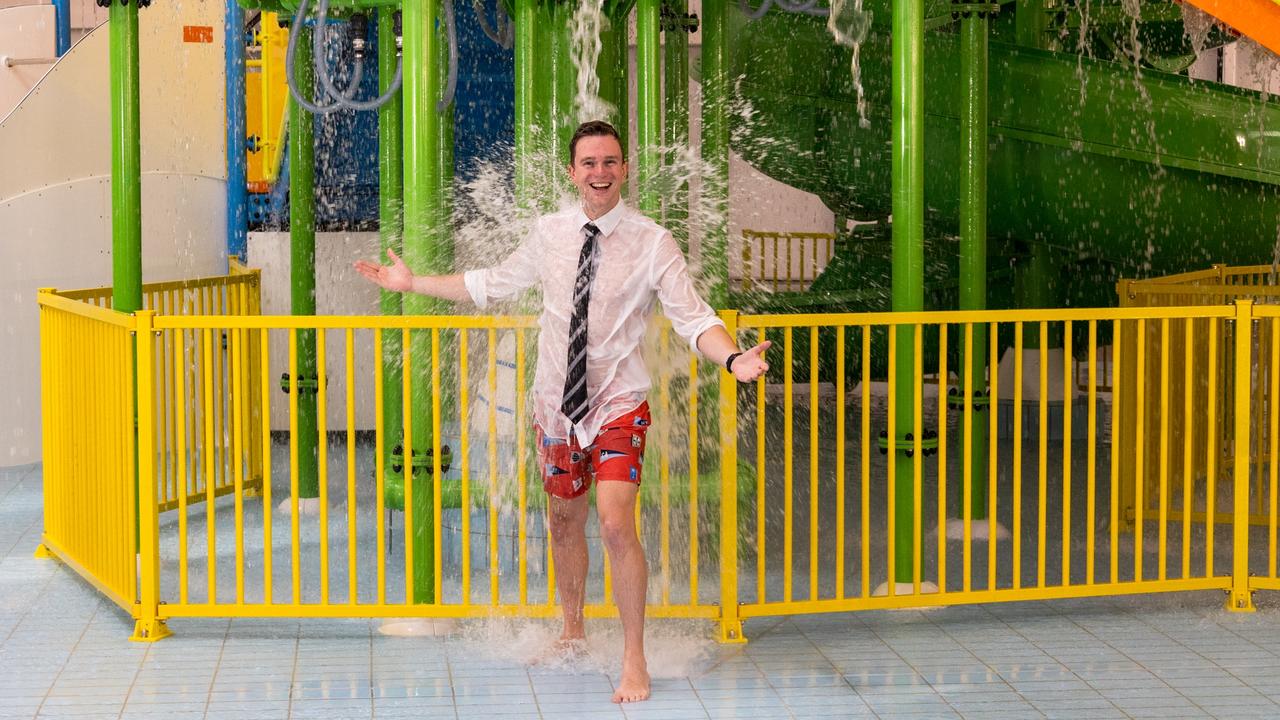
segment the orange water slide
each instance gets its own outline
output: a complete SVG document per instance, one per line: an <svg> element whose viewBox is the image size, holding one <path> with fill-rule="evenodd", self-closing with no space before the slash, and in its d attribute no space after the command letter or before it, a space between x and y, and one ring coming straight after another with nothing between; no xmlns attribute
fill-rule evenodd
<svg viewBox="0 0 1280 720"><path fill-rule="evenodd" d="M1182 0L1213 16L1242 35L1250 38L1275 53L1280 54L1280 0Z"/></svg>

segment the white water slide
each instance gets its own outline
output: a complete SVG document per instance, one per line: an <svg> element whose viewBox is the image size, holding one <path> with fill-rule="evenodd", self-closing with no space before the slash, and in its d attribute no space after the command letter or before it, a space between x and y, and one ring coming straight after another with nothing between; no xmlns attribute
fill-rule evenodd
<svg viewBox="0 0 1280 720"><path fill-rule="evenodd" d="M38 462L41 458L37 289L44 286L67 289L111 285L111 160L108 27L100 25L51 66L0 64L0 73L43 72L16 105L0 105L0 467ZM225 146L223 8L221 1L196 3L157 3L140 11L140 71L143 271L145 283L225 272ZM52 14L0 4L0 56L20 57L53 48L51 22L17 22L16 10L33 19Z"/></svg>

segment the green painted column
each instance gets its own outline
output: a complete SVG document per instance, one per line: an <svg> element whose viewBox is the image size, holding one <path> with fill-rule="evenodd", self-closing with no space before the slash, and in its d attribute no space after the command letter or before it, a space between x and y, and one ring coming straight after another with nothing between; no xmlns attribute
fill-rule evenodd
<svg viewBox="0 0 1280 720"><path fill-rule="evenodd" d="M703 14L701 67L702 75L702 108L701 131L702 156L712 169L704 181L702 192L712 199L715 208L714 219L706 224L702 241L701 253L704 277L712 279L708 293L708 301L717 309L727 308L728 299L727 243L729 131L727 119L728 101L727 62L727 0L704 0L702 8Z"/></svg>
<svg viewBox="0 0 1280 720"><path fill-rule="evenodd" d="M1053 308L1058 306L1053 249L1045 242L1035 241L1027 244L1028 250L1024 258L1020 258L1015 279L1015 293L1019 307L1025 309ZM1024 349L1040 349L1040 336L1038 323L1027 323L1024 327ZM1048 347L1054 348L1062 346L1060 324L1050 323L1048 330Z"/></svg>
<svg viewBox="0 0 1280 720"><path fill-rule="evenodd" d="M402 252L403 226L403 141L401 96L397 94L379 109L379 217L381 262L387 262L386 249ZM383 427L388 441L384 441L384 467L391 467L393 449L402 443L403 412L402 335L395 331L385 331L382 336L383 396ZM378 15L378 66L380 95L389 89L397 64L397 56L394 38L393 8L381 8ZM402 294L382 290L379 306L383 316L398 316L402 314Z"/></svg>
<svg viewBox="0 0 1280 720"><path fill-rule="evenodd" d="M537 181L534 165L537 141L536 80L539 69L537 57L537 45L539 13L536 0L515 0L514 13L515 30L514 43L514 111L515 195L518 206L524 210L529 211L536 207Z"/></svg>
<svg viewBox="0 0 1280 720"><path fill-rule="evenodd" d="M440 0L405 3L402 18L403 41L404 185L404 261L418 275L449 272L452 249L444 246L439 221L442 214L443 180L440 171L441 116L436 107L442 92L438 63L443 51L438 23L443 26ZM412 513L413 602L434 602L434 509L430 467L423 467L408 476L413 500L405 510ZM411 448L420 463L432 446L433 407L430 381L432 344L430 331L414 331L410 338L411 364L403 368L411 378ZM445 302L411 293L403 298L403 312L407 315L439 314L448 311ZM412 465L406 457L406 473Z"/></svg>
<svg viewBox="0 0 1280 720"><path fill-rule="evenodd" d="M960 310L982 310L987 308L987 247L988 73L988 50L987 17L984 11L966 11L961 18L961 60L962 96L961 118L960 257ZM987 518L988 439L989 416L975 412L970 430L969 461L971 483L970 504L971 518ZM985 359L989 353L987 325L974 324L972 336L972 353L966 360L967 378L975 393L987 391ZM975 409L992 410L990 405L975 404Z"/></svg>
<svg viewBox="0 0 1280 720"><path fill-rule="evenodd" d="M688 86L689 75L688 52L688 35L683 24L687 10L687 0L670 0L668 6L675 16L664 32L663 58L665 107L664 144L673 150L669 157L669 164L676 159L674 149L688 146L689 132L689 109ZM665 225L672 230L682 249L688 251L688 182L681 181L673 190L666 204ZM676 168L682 175L688 169Z"/></svg>
<svg viewBox="0 0 1280 720"><path fill-rule="evenodd" d="M659 23L661 0L638 0L636 7L636 72L637 76L636 125L637 129L636 146L637 165L635 174L639 187L639 210L652 218L661 218L662 200L655 184L660 168L661 158L656 149L661 143L661 107L660 45L661 40Z"/></svg>
<svg viewBox="0 0 1280 720"><path fill-rule="evenodd" d="M141 198L138 15L137 3L122 4L117 2L110 5L109 24L112 160L112 296L113 308L122 312L133 312L143 308L142 285Z"/></svg>
<svg viewBox="0 0 1280 720"><path fill-rule="evenodd" d="M290 270L291 314L302 316L314 316L316 312L314 197L314 169L313 116L298 104L291 93L289 103L290 220ZM317 376L315 331L301 330L297 333L297 381L311 385L311 389L300 389L297 401L298 453L298 497L315 499L319 494L318 459L317 398L314 388ZM314 86L314 68L312 52L298 52L295 58L294 70L296 86L309 92ZM304 26L293 30L299 33L298 45L306 49L311 47L313 29Z"/></svg>
<svg viewBox="0 0 1280 720"><path fill-rule="evenodd" d="M924 135L923 76L923 0L893 0L892 81L892 311L899 312L923 310L923 139ZM895 573L889 582L912 582L913 554L918 532L914 526L914 461L903 450L895 450ZM921 380L915 376L914 329L907 325L896 331L896 383L891 390L895 395L896 409L894 441L904 441L907 433L914 433L914 385Z"/></svg>
<svg viewBox="0 0 1280 720"><path fill-rule="evenodd" d="M633 0L620 0L606 3L605 12L609 20L609 27L601 35L602 49L597 65L601 97L615 107L615 114L608 119L618 131L624 148L628 146L629 126L629 67L630 47L628 33L630 13L634 5Z"/></svg>

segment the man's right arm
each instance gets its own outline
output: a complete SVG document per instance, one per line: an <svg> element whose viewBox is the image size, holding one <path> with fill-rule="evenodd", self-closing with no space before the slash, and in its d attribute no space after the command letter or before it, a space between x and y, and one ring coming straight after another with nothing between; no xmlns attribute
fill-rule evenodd
<svg viewBox="0 0 1280 720"><path fill-rule="evenodd" d="M472 297L465 286L463 274L457 274L430 276L413 276L409 291L454 302L472 302Z"/></svg>

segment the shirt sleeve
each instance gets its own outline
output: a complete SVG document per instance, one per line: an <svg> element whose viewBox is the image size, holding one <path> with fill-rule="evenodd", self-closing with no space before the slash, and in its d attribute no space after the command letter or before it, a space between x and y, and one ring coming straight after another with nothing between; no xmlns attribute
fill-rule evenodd
<svg viewBox="0 0 1280 720"><path fill-rule="evenodd" d="M469 271L463 274L464 284L472 300L479 309L484 309L491 301L508 299L536 284L539 278L537 258L538 231L535 227L509 256L499 263L488 268Z"/></svg>
<svg viewBox="0 0 1280 720"><path fill-rule="evenodd" d="M653 271L653 284L664 313L670 320L675 331L688 342L693 350L697 351L697 340L707 330L716 326L725 327L724 323L705 300L698 294L688 270L686 260L671 234L664 231L654 256Z"/></svg>

